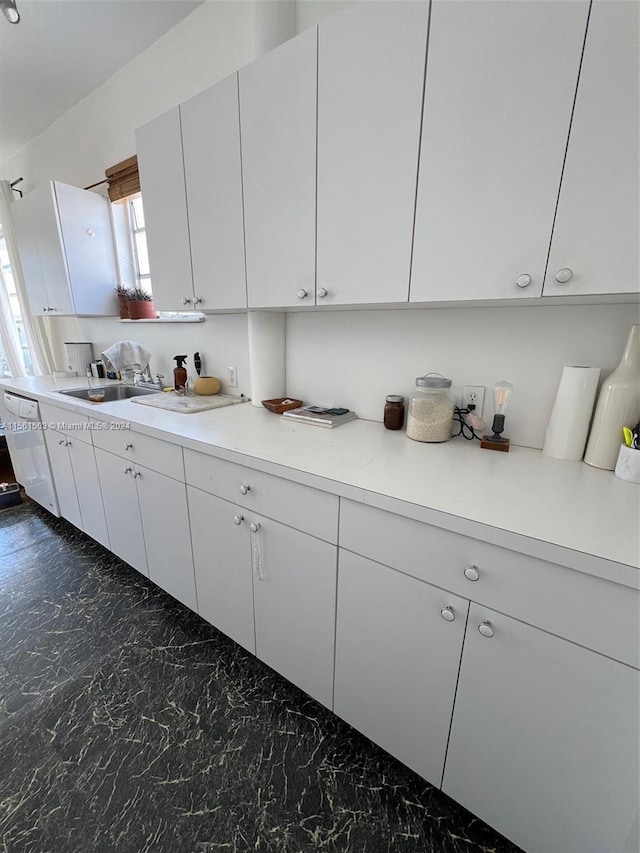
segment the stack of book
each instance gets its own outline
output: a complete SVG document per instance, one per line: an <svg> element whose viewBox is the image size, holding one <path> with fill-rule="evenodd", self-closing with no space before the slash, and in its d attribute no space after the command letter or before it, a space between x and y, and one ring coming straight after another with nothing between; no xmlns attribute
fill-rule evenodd
<svg viewBox="0 0 640 853"><path fill-rule="evenodd" d="M305 406L286 411L282 415L283 419L329 428L334 428L357 418L356 413L348 409L335 407L331 408L316 406Z"/></svg>

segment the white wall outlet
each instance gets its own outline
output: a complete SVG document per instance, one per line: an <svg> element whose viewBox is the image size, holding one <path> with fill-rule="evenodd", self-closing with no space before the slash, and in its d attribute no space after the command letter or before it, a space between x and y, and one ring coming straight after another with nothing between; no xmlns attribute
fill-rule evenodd
<svg viewBox="0 0 640 853"><path fill-rule="evenodd" d="M237 388L238 386L237 371L237 367L233 366L228 366L228 386L233 388Z"/></svg>
<svg viewBox="0 0 640 853"><path fill-rule="evenodd" d="M475 406L474 412L480 417L482 417L483 413L485 394L485 386L463 386L461 406L463 408L467 408L470 404Z"/></svg>

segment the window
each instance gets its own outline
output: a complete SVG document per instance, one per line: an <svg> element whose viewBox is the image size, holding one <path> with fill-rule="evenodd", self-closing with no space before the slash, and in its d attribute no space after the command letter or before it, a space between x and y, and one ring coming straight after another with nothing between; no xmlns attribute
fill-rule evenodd
<svg viewBox="0 0 640 853"><path fill-rule="evenodd" d="M146 236L144 213L141 193L128 199L127 205L134 262L134 273L136 281L136 286L152 292L151 279Z"/></svg>
<svg viewBox="0 0 640 853"><path fill-rule="evenodd" d="M5 239L0 228L0 264L2 276L7 292L15 326L22 351L25 365L28 375L33 375L32 362L27 341L22 317L10 262ZM11 375L8 363L0 340L0 377L10 377Z"/></svg>

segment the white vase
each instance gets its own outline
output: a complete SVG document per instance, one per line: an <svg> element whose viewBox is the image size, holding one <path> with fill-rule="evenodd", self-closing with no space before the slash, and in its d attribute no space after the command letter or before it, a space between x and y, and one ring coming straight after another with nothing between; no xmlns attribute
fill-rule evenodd
<svg viewBox="0 0 640 853"><path fill-rule="evenodd" d="M600 368L577 366L564 366L563 372L546 432L543 450L544 455L557 459L577 461L582 460L584 452L598 386Z"/></svg>
<svg viewBox="0 0 640 853"><path fill-rule="evenodd" d="M634 427L640 418L640 325L636 324L632 326L622 358L618 366L604 381L600 393L584 460L587 464L603 469L614 470L622 440L622 426Z"/></svg>

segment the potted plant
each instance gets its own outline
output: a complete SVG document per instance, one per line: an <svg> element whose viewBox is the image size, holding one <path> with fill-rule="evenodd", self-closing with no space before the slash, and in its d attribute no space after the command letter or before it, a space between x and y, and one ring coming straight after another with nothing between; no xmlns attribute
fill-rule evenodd
<svg viewBox="0 0 640 853"><path fill-rule="evenodd" d="M131 293L130 288L122 285L118 284L115 289L118 302L119 313L120 319L129 319L129 301Z"/></svg>
<svg viewBox="0 0 640 853"><path fill-rule="evenodd" d="M150 292L140 287L135 287L130 292L128 304L129 314L129 318L133 320L140 319L153 319L157 318L157 313L154 307L152 296Z"/></svg>

